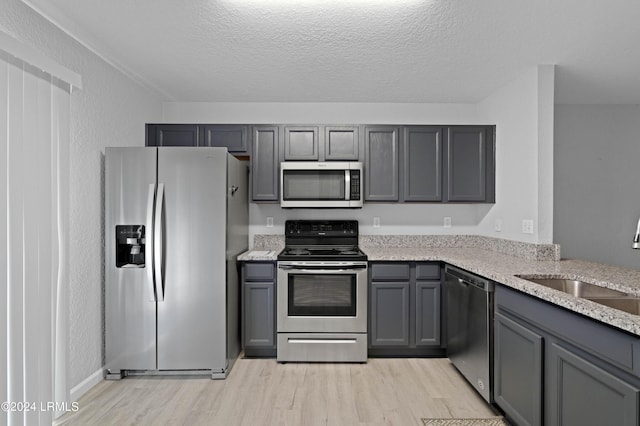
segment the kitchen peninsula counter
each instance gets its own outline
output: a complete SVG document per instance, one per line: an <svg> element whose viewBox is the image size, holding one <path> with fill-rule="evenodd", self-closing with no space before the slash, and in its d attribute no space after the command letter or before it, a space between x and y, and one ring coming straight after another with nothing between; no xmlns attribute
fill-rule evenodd
<svg viewBox="0 0 640 426"><path fill-rule="evenodd" d="M384 261L439 261L453 265L477 274L509 287L631 333L640 336L640 316L634 315L560 292L518 277L515 275L531 275L543 278L564 278L584 281L624 292L630 295L640 296L640 271L585 261L568 259L539 261L522 258L479 248L397 247L366 247L362 250L368 255L369 262Z"/></svg>

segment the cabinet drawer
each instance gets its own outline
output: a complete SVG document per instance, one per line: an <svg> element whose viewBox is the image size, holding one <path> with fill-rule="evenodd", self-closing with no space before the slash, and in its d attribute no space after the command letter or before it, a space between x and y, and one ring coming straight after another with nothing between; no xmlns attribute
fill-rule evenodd
<svg viewBox="0 0 640 426"><path fill-rule="evenodd" d="M408 264L378 263L380 264L371 264L371 274L372 280L379 280L383 281L396 280L410 280L410 265Z"/></svg>
<svg viewBox="0 0 640 426"><path fill-rule="evenodd" d="M440 280L440 263L430 263L428 264L416 264L416 279L420 280L423 279L435 279Z"/></svg>
<svg viewBox="0 0 640 426"><path fill-rule="evenodd" d="M244 280L251 281L270 281L274 279L275 275L275 265L272 263L246 263L244 269Z"/></svg>

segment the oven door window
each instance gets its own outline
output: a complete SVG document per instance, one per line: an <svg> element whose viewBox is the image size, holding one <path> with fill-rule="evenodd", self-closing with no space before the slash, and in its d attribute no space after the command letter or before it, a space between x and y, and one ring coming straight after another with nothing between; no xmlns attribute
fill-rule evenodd
<svg viewBox="0 0 640 426"><path fill-rule="evenodd" d="M283 170L283 201L302 201L313 200L322 201L345 200L346 196L345 191L345 170L326 170L322 171L310 170Z"/></svg>
<svg viewBox="0 0 640 426"><path fill-rule="evenodd" d="M288 316L356 316L356 274L301 274L289 273L288 278Z"/></svg>

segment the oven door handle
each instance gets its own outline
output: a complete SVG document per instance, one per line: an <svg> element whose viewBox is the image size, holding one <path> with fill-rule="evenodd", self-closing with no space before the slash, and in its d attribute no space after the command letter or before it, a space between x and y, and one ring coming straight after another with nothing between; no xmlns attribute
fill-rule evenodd
<svg viewBox="0 0 640 426"><path fill-rule="evenodd" d="M340 271L348 272L366 270L367 266L357 265L348 266L350 265L332 266L303 266L283 265L279 265L279 269L288 270L293 270L301 272L310 273L316 273L325 271L328 272L342 272Z"/></svg>

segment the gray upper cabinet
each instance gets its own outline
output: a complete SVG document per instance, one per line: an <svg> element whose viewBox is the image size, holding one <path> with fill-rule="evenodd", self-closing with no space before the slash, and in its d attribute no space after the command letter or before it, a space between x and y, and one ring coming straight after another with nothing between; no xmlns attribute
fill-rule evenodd
<svg viewBox="0 0 640 426"><path fill-rule="evenodd" d="M252 179L252 201L278 201L279 193L279 175L280 153L279 154L280 128L277 126L253 126L252 133L251 169Z"/></svg>
<svg viewBox="0 0 640 426"><path fill-rule="evenodd" d="M319 146L318 137L318 126L284 126L284 160L319 160L318 148Z"/></svg>
<svg viewBox="0 0 640 426"><path fill-rule="evenodd" d="M264 202L277 202L279 191L279 164L283 161L364 161L364 202L479 203L495 203L495 126L405 126L383 125L268 125L224 124L146 124L146 146L204 146L225 147L236 156L251 155L253 192L251 201Z"/></svg>
<svg viewBox="0 0 640 426"><path fill-rule="evenodd" d="M230 153L244 153L248 154L249 126L245 125L202 125L198 127L200 131L199 142L199 146L216 147L226 147Z"/></svg>
<svg viewBox="0 0 640 426"><path fill-rule="evenodd" d="M399 128L391 126L366 126L364 130L365 135L365 157L364 172L365 176L364 189L364 201L399 201L399 186L398 182L399 170Z"/></svg>
<svg viewBox="0 0 640 426"><path fill-rule="evenodd" d="M456 202L495 202L494 175L494 145L492 128L485 126L457 126L448 128L445 152L445 163L444 184L446 197L445 201Z"/></svg>
<svg viewBox="0 0 640 426"><path fill-rule="evenodd" d="M198 129L198 125L192 124L146 124L146 146L188 146L193 147L198 146L198 138L199 134Z"/></svg>
<svg viewBox="0 0 640 426"><path fill-rule="evenodd" d="M359 128L356 126L324 126L324 160L331 161L335 160L340 161L358 161L360 158L360 151Z"/></svg>
<svg viewBox="0 0 640 426"><path fill-rule="evenodd" d="M404 128L402 148L402 165L400 174L402 178L402 201L428 202L442 201L442 161L443 139L443 128L427 126L409 126Z"/></svg>

